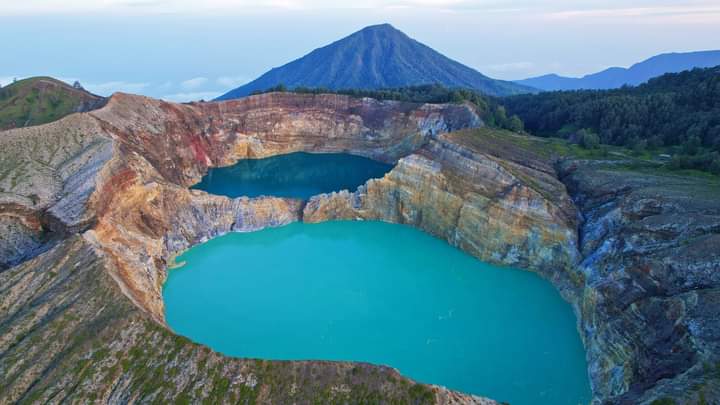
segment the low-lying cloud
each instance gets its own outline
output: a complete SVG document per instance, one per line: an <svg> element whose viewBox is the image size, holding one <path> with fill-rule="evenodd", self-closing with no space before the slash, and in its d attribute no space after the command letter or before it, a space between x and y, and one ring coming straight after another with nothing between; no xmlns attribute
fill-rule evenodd
<svg viewBox="0 0 720 405"><path fill-rule="evenodd" d="M538 15L550 18L594 18L603 17L610 18L639 15L645 17L648 13L656 16L660 13L667 17L668 13L678 18L690 15L697 16L707 12L717 15L718 11L717 1L711 0L696 0L684 3L666 0L627 0L614 7L606 0L589 0L581 2L566 0L551 0L540 2L525 0L372 0L339 2L331 0L123 0L76 0L68 3L55 0L0 1L0 15L63 13L61 14L115 12L133 15L140 14L192 14L205 13L242 14L259 10L292 10L385 9L417 9L465 12L508 12L526 16Z"/></svg>
<svg viewBox="0 0 720 405"><path fill-rule="evenodd" d="M102 95L108 95L117 92L131 93L142 94L142 92L152 85L149 83L143 83L120 81L108 81L110 82L96 83L81 83L85 89L91 92ZM66 80L65 81L71 84L75 81L74 79Z"/></svg>
<svg viewBox="0 0 720 405"><path fill-rule="evenodd" d="M159 97L160 98L167 101L178 102L186 102L204 100L208 101L213 99L223 94L222 92L212 91L206 92L199 92L177 93L164 95Z"/></svg>
<svg viewBox="0 0 720 405"><path fill-rule="evenodd" d="M180 86L185 89L196 89L201 87L205 85L208 81L209 80L205 77L198 77L190 79L180 82Z"/></svg>
<svg viewBox="0 0 720 405"><path fill-rule="evenodd" d="M117 80L112 80L104 82L85 82L81 78L67 77L57 77L57 79L71 85L77 80L88 91L101 96L109 96L117 92L145 95L150 97L159 98L174 102L184 102L204 100L211 100L246 82L246 78L224 76L213 79L202 77L197 77L177 82L167 81L159 83L143 82L132 82ZM15 80L21 80L30 76L21 76L2 75L0 79L0 86L7 86Z"/></svg>

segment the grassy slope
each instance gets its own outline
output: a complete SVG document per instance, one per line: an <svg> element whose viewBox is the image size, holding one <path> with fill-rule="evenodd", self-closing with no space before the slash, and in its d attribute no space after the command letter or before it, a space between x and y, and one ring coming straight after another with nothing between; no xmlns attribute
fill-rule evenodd
<svg viewBox="0 0 720 405"><path fill-rule="evenodd" d="M47 77L36 77L18 81L0 89L0 130L43 124L54 121L72 113L82 111L87 111L101 105L103 99L86 91L74 88L66 83Z"/></svg>
<svg viewBox="0 0 720 405"><path fill-rule="evenodd" d="M720 185L720 176L714 175L704 171L671 169L667 164L669 162L659 159L659 155L667 152L663 149L652 152L647 151L641 154L635 153L629 149L617 146L604 145L600 148L594 149L585 149L564 139L539 137L490 128L479 128L477 129L459 131L453 135L473 144L474 148L495 155L494 150L504 150L511 145L518 146L525 150L550 160L565 159L606 161L608 170L619 170L658 175L673 176L698 179L706 181L710 184Z"/></svg>

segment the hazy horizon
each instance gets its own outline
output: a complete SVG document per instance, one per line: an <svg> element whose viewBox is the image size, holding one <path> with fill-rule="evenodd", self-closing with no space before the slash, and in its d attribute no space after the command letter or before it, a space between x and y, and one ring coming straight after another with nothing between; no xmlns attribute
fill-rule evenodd
<svg viewBox="0 0 720 405"><path fill-rule="evenodd" d="M719 49L716 39L720 37L720 7L709 1L670 2L661 0L616 2L617 6L607 6L608 2L585 1L581 5L565 0L546 1L542 6L521 0L505 1L424 0L368 1L366 7L335 8L328 0L259 0L232 2L225 0L210 0L197 5L187 0L109 0L102 2L79 0L66 4L49 0L28 0L14 4L0 4L0 33L6 40L0 44L0 53L6 57L0 69L0 83L4 85L16 78L45 75L68 81L78 80L89 90L102 95L122 91L179 101L214 97L255 78L271 68L280 66L369 25L388 23L445 55L471 67L492 78L514 80L551 73L572 76L580 76L614 66L626 67L660 53Z"/></svg>

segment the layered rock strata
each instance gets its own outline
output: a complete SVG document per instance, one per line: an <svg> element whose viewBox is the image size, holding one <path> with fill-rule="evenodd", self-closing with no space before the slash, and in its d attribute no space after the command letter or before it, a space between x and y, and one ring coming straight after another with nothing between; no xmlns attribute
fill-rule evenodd
<svg viewBox="0 0 720 405"><path fill-rule="evenodd" d="M297 151L318 152L349 152L391 162L417 148L437 133L480 125L481 121L467 105L422 105L361 99L332 95L300 95L279 93L262 95L232 102L178 105L136 96L115 95L106 107L92 114L118 143L119 156L107 165L99 177L100 189L94 202L98 219L94 234L100 244L115 260L120 273L116 278L126 293L158 322L165 322L161 291L167 264L174 255L191 246L228 231L249 231L301 220L303 202L276 198L230 199L187 189L189 185L197 183L209 167L231 164L241 158L262 157Z"/></svg>
<svg viewBox="0 0 720 405"><path fill-rule="evenodd" d="M625 169L622 163L568 161L560 164L560 173L582 214L579 238L583 260L578 267L585 281L576 298L580 311L581 330L587 350L592 387L596 397L607 403L627 404L646 403L665 398L672 399L678 404L711 403L720 400L720 259L720 184L701 178L658 173L658 168L642 171Z"/></svg>
<svg viewBox="0 0 720 405"><path fill-rule="evenodd" d="M211 166L230 164L240 158L265 156L297 150L352 152L390 162L418 147L434 134L482 124L468 106L439 106L352 99L347 97L270 94L230 103L178 105L120 93L112 97L106 107L91 114L79 114L45 126L1 133L0 146L13 146L18 158L4 167L18 180L7 180L0 217L10 224L0 250L6 263L23 262L0 273L0 388L2 402L24 401L49 403L93 401L112 403L187 402L317 403L333 402L487 404L496 402L410 381L391 368L358 363L328 362L288 362L229 359L172 334L165 325L161 288L174 255L195 244L229 231L249 231L301 220L303 201L276 198L234 199L188 190ZM22 175L29 166L37 164L26 179Z"/></svg>
<svg viewBox="0 0 720 405"><path fill-rule="evenodd" d="M553 167L537 155L526 155L519 163L511 159L512 149L501 155L491 155L470 143L475 134L469 131L436 136L414 153L399 160L397 166L383 178L371 180L354 192L344 191L316 196L310 199L304 209L303 217L305 222L317 222L336 219L358 219L379 220L411 225L443 239L465 251L485 261L534 270L555 281L564 290L573 287L574 264L577 260L576 239L577 213L562 183L555 178Z"/></svg>
<svg viewBox="0 0 720 405"><path fill-rule="evenodd" d="M87 202L95 188L95 177L113 153L113 143L109 135L101 127L99 122L86 114L76 114L56 122L40 126L4 131L0 136L0 225L0 269L9 267L42 251L64 234L86 229L93 221L93 212L87 209Z"/></svg>
<svg viewBox="0 0 720 405"><path fill-rule="evenodd" d="M385 367L339 362L270 362L229 359L171 334L164 322L161 288L176 253L228 231L249 231L300 220L375 219L412 225L433 234L483 260L533 270L551 280L574 307L587 352L595 403L647 403L667 397L682 402L712 401L720 396L718 273L720 191L711 181L622 170L621 163L569 161L556 165L556 157L527 137L465 130L483 125L470 106L461 105L425 105L357 99L335 95L304 95L272 93L223 103L177 104L117 93L104 108L43 126L0 133L3 158L0 168L0 266L10 267L0 273L0 390L11 401L65 402L92 399L107 402L257 401L263 403L357 402L388 403L480 403L486 400L412 382ZM296 151L354 153L397 165L390 173L355 190L317 196L306 202L281 198L232 199L187 189L212 167L228 165L242 158L269 156Z"/></svg>

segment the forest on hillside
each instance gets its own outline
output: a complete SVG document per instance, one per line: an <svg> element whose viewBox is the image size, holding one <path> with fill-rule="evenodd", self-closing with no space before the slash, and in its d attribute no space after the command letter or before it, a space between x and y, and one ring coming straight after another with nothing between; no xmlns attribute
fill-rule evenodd
<svg viewBox="0 0 720 405"><path fill-rule="evenodd" d="M678 168L703 170L720 174L720 67L704 69L697 69L660 76L636 87L627 87L611 90L589 90L548 92L532 95L522 95L507 97L500 100L509 113L518 115L522 119L526 131L537 136L557 136L581 143L587 147L597 147L600 143L628 147L639 153L649 150L667 150L673 155L671 166Z"/></svg>

